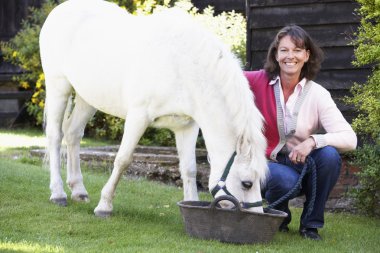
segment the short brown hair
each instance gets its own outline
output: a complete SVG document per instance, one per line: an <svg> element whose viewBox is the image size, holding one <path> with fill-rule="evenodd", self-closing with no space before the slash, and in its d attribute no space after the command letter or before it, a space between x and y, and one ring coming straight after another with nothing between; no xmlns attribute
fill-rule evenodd
<svg viewBox="0 0 380 253"><path fill-rule="evenodd" d="M276 55L278 48L279 43L282 38L289 35L297 47L305 49L310 52L309 60L305 64L302 69L300 79L307 78L305 79L311 80L315 78L320 69L324 56L323 52L318 45L314 42L310 36L305 30L300 27L296 25L290 25L283 28L279 31L269 47L267 57L264 66L264 68L271 80L280 74L280 68L278 63L276 59Z"/></svg>

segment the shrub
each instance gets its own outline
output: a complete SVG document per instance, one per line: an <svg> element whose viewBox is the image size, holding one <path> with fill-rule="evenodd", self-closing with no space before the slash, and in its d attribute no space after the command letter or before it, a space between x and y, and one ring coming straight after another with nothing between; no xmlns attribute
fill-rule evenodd
<svg viewBox="0 0 380 253"><path fill-rule="evenodd" d="M231 50L240 60L244 67L246 61L246 22L244 16L241 14L233 11L229 12L224 12L214 17L214 9L211 7L207 7L202 14L198 13L194 14L195 18L201 22L213 32L219 36L222 41L226 44L230 46Z"/></svg>
<svg viewBox="0 0 380 253"><path fill-rule="evenodd" d="M40 9L34 8L30 8L30 15L23 21L21 30L8 42L1 42L4 59L20 67L25 71L24 74L15 77L22 88L35 91L31 100L27 102L27 111L34 117L36 126L42 124L45 92L44 76L42 71L39 53L38 37L42 25L47 16L56 5L57 1L51 0L46 0ZM187 11L217 34L226 44L230 45L233 52L243 61L245 60L245 21L243 16L234 12L224 13L214 17L214 12L212 8L207 8L203 14L198 13L196 9L189 0L110 0L125 8L135 15L147 15L156 10L167 8L174 5ZM123 128L124 120L110 116L98 111L89 124L86 132L94 136L112 139L119 139L123 132ZM145 144L166 145L174 145L173 134L165 130L157 130L149 129L143 137L141 141Z"/></svg>
<svg viewBox="0 0 380 253"><path fill-rule="evenodd" d="M365 145L361 148L355 152L355 160L354 162L356 166L361 167L361 171L357 174L359 179L359 186L351 190L351 195L355 200L355 205L357 209L361 212L369 215L374 216L380 217L380 168L379 163L380 151L380 147L379 143L374 145Z"/></svg>
<svg viewBox="0 0 380 253"><path fill-rule="evenodd" d="M358 174L359 180L359 188L353 189L352 193L355 198L357 208L364 213L380 216L380 167L379 165L380 153L380 67L380 2L371 0L356 0L360 5L357 11L361 18L360 26L357 33L357 37L353 42L355 49L355 55L356 59L353 63L357 66L372 65L372 73L365 84L356 84L351 88L352 97L346 98L346 102L353 104L360 114L353 120L353 127L357 133L364 136L364 142L370 142L359 148L355 154L354 163L362 168Z"/></svg>
<svg viewBox="0 0 380 253"><path fill-rule="evenodd" d="M358 133L369 135L373 140L378 141L380 134L380 65L380 2L371 0L356 0L360 5L357 11L361 18L361 22L357 33L357 37L352 43L355 47L355 54L356 60L352 63L357 66L371 65L373 67L372 72L368 79L367 83L363 84L355 84L351 90L353 97L347 99L346 101L354 105L359 113L358 117L354 119L353 126Z"/></svg>
<svg viewBox="0 0 380 253"><path fill-rule="evenodd" d="M137 14L138 13L152 13L152 12L156 7L157 6L173 6L174 4L177 0L109 0L116 3L120 6L125 8L131 13Z"/></svg>

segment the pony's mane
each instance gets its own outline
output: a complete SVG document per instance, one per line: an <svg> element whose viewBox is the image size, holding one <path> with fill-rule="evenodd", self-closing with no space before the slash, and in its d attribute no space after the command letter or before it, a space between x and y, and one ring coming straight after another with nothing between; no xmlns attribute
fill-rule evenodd
<svg viewBox="0 0 380 253"><path fill-rule="evenodd" d="M236 59L231 59L231 62L235 61L236 68L231 68L231 72L221 70L216 72L224 74L220 75L221 80L225 80L225 82L218 82L222 84L221 89L226 101L226 106L228 107L233 118L233 122L237 135L242 137L243 141L247 141L251 145L250 154L252 158L250 167L257 173L262 182L265 179L267 170L265 170L267 162L265 156L266 144L266 140L263 134L263 117L255 105L254 100L254 96L248 85L248 81L244 75Z"/></svg>
<svg viewBox="0 0 380 253"><path fill-rule="evenodd" d="M263 134L263 117L257 108L254 103L254 95L250 89L247 78L244 76L240 62L232 52L222 43L217 39L205 38L204 43L210 44L215 54L210 58L210 52L206 53L209 62L213 62L206 71L213 74L218 86L219 91L224 98L226 114L228 110L233 123L237 138L240 137L247 141L251 145L250 154L252 158L250 167L253 169L262 182L264 181L267 173L267 161L265 157L266 144L266 140ZM206 45L203 50L211 50ZM199 55L204 55L200 53Z"/></svg>
<svg viewBox="0 0 380 253"><path fill-rule="evenodd" d="M187 44L192 46L187 47L188 55L193 55L198 57L199 61L205 63L203 71L207 75L208 79L216 82L211 85L203 84L205 89L209 89L210 95L217 89L223 100L223 104L226 115L230 117L235 131L236 140L240 137L249 142L251 146L250 150L252 159L250 166L261 180L264 180L267 172L266 167L267 162L265 157L266 141L262 132L263 124L263 118L261 114L254 104L254 96L249 87L248 81L244 75L239 61L226 45L219 40L214 34L202 26L192 19L183 11L176 9L170 9L154 15L157 22L170 25L165 36L178 32L182 33L181 38L184 39L183 44ZM178 37L173 37L173 42L178 41ZM169 33L169 28L176 31ZM173 19L177 21L172 22Z"/></svg>

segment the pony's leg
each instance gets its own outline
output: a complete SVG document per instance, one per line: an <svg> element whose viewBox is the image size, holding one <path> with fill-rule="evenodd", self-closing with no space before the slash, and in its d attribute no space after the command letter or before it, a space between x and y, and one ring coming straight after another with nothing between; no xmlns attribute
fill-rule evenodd
<svg viewBox="0 0 380 253"><path fill-rule="evenodd" d="M80 141L84 134L84 130L87 123L89 121L96 111L97 110L88 104L77 94L75 98L75 105L71 113L68 118L64 119L63 123L63 127L64 139L66 143L67 147L67 184L72 191L71 198L75 201L82 201L87 202L89 201L88 194L83 183L83 178L81 173L80 164Z"/></svg>
<svg viewBox="0 0 380 253"><path fill-rule="evenodd" d="M179 166L181 177L183 182L184 200L199 200L196 181L197 168L196 170L196 158L195 149L199 128L197 124L193 121L193 122L183 128L174 130L176 140L176 144L180 163Z"/></svg>
<svg viewBox="0 0 380 253"><path fill-rule="evenodd" d="M46 76L46 86L45 119L46 126L45 131L47 139L47 146L49 158L50 176L50 187L51 193L50 200L54 203L63 206L67 206L67 196L64 190L60 172L61 160L60 154L62 137L62 122L68 99L71 93L71 86L65 78L61 77L52 77Z"/></svg>
<svg viewBox="0 0 380 253"><path fill-rule="evenodd" d="M101 192L101 197L99 202L97 206L94 211L95 215L101 217L107 217L111 215L113 208L112 203L114 196L116 187L121 177L123 172L128 166L132 161L133 156L133 152L139 140L144 132L148 126L150 122L145 111L145 110L132 109L128 111L128 113L125 122L124 131L121 144L118 152L115 159L114 163L114 167L111 175L109 179L103 188Z"/></svg>

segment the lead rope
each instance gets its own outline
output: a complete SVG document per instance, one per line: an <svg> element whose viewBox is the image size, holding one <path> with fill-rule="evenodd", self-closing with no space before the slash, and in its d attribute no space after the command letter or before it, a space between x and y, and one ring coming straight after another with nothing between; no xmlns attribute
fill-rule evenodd
<svg viewBox="0 0 380 253"><path fill-rule="evenodd" d="M316 196L316 188L317 184L316 179L317 181L316 172L316 166L314 160L309 156L307 158L301 173L296 183L290 191L276 201L270 204L270 205L266 208L271 209L275 207L284 201L289 199L289 197L293 195L295 191L300 189L302 181L304 177L308 172L312 172L312 195L310 200L308 204L307 211L305 218L309 216L313 210Z"/></svg>

